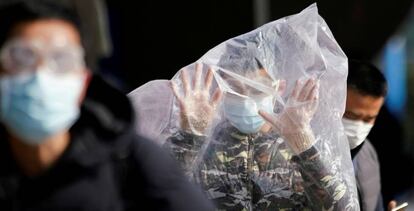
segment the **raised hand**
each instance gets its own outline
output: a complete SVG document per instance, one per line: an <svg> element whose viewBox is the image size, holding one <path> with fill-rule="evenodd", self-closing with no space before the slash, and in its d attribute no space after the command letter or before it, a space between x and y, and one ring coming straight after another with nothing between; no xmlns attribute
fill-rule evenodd
<svg viewBox="0 0 414 211"><path fill-rule="evenodd" d="M310 122L316 111L318 104L319 82L313 79L309 79L304 82L302 80L298 80L293 90L288 99L284 109L280 114L271 114L264 111L259 111L259 114L267 121L268 121L279 134L286 139L295 152L299 153L307 149L312 145L314 140L312 131L310 129Z"/></svg>
<svg viewBox="0 0 414 211"><path fill-rule="evenodd" d="M213 96L210 96L210 90L213 79L213 70L210 68L207 73L203 83L202 80L202 64L196 62L195 67L195 74L191 84L188 74L188 70L184 69L181 72L181 79L183 91L183 94L180 94L177 84L172 81L171 84L173 92L180 106L181 128L186 131L197 135L201 135L205 134L206 130L210 125L216 114L216 107L222 96L222 92L217 87L215 90Z"/></svg>

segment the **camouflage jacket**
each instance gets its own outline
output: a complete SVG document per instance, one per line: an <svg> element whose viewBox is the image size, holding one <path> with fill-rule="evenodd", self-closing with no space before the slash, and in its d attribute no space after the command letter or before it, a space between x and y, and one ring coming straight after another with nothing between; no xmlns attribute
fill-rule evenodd
<svg viewBox="0 0 414 211"><path fill-rule="evenodd" d="M339 172L332 168L329 161L322 159L319 153L314 146L296 157L282 139L275 134L259 134L249 135L243 134L231 127L225 127L215 134L214 139L207 141L206 138L182 132L178 132L168 139L165 145L179 161L189 177L194 181L202 186L207 196L215 202L218 210L358 210L358 202L350 198L349 188Z"/></svg>

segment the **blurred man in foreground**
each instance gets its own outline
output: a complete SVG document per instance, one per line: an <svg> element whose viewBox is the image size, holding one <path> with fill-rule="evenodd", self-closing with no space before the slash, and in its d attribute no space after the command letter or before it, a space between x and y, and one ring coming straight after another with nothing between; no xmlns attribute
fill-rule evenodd
<svg viewBox="0 0 414 211"><path fill-rule="evenodd" d="M129 102L125 96L109 85L100 77L89 72L85 66L80 31L75 16L59 6L41 1L27 1L6 6L0 10L0 103L0 210L139 210L142 206L149 210L208 210L212 209L201 193L188 184L181 172L177 171L176 164L161 150L146 140L135 135L133 131L133 112Z"/></svg>

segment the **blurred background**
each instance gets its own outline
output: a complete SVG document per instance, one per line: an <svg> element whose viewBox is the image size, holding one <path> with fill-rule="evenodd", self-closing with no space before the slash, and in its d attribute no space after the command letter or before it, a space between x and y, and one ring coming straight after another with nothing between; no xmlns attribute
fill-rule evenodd
<svg viewBox="0 0 414 211"><path fill-rule="evenodd" d="M126 93L151 80L158 79L169 79L182 67L195 61L211 48L228 39L247 32L267 22L289 15L297 13L316 1L298 0L293 1L259 0L208 0L186 1L180 0L170 1L148 0L133 1L110 0L55 0L77 10L82 20L82 26L86 36L85 43L87 47L87 61L94 71L99 71ZM382 188L385 203L394 198L401 200L410 200L414 194L410 189L414 181L414 17L414 6L411 0L382 1L374 0L316 0L321 15L329 26L337 41L349 58L371 61L383 71L389 83L389 96L369 137L377 150L381 166ZM9 2L14 0L0 0L0 4ZM414 207L414 200L410 207Z"/></svg>

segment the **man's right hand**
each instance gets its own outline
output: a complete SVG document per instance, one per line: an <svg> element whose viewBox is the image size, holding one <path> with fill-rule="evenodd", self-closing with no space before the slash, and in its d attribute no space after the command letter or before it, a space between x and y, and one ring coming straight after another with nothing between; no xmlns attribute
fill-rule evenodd
<svg viewBox="0 0 414 211"><path fill-rule="evenodd" d="M406 202L401 204L402 205L398 205L400 206L398 209L397 202L394 200L393 200L389 202L388 207L388 211L393 211L393 209L397 208L398 211L402 211L406 210L406 208L408 204Z"/></svg>
<svg viewBox="0 0 414 211"><path fill-rule="evenodd" d="M197 135L204 135L207 129L210 125L216 114L216 107L222 96L222 93L218 87L215 90L213 96L210 96L210 90L213 79L213 70L210 68L207 73L203 84L202 81L202 71L203 67L201 63L196 63L194 76L192 85L190 82L188 74L188 70L184 69L181 70L181 81L183 92L183 94L180 94L177 84L172 81L171 82L172 89L175 96L178 101L180 107L181 127L184 131L190 132Z"/></svg>

